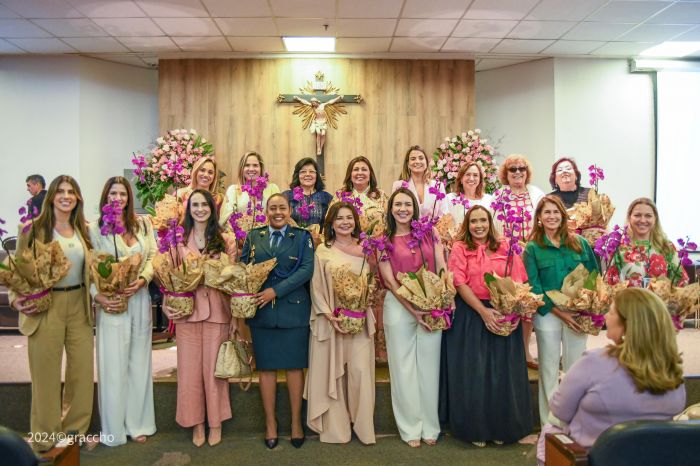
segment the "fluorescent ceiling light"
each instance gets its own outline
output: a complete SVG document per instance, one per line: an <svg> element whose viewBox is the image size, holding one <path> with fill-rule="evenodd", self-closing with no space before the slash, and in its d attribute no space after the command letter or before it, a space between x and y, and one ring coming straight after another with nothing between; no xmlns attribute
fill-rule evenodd
<svg viewBox="0 0 700 466"><path fill-rule="evenodd" d="M645 50L639 54L640 56L649 57L681 57L686 56L700 50L700 42L680 42L668 41Z"/></svg>
<svg viewBox="0 0 700 466"><path fill-rule="evenodd" d="M284 43L287 51L292 52L335 52L335 37L282 37Z"/></svg>

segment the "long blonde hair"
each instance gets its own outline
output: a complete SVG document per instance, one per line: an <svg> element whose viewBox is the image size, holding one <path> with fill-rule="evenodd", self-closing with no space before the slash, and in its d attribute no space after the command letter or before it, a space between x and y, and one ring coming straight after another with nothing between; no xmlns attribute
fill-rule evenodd
<svg viewBox="0 0 700 466"><path fill-rule="evenodd" d="M608 347L608 354L617 358L620 363L630 374L638 391L648 391L653 394L661 394L679 387L683 382L682 358L678 351L675 328L665 305L657 295L643 288L628 288L617 293L614 298L614 305L625 331L622 343Z"/></svg>
<svg viewBox="0 0 700 466"><path fill-rule="evenodd" d="M670 254L674 252L674 247L665 234L660 224L658 210L654 202L648 198L642 197L632 201L627 210L627 224L629 224L631 215L635 207L639 205L646 205L650 207L654 213L655 219L654 225L650 233L650 241L651 247L665 255Z"/></svg>

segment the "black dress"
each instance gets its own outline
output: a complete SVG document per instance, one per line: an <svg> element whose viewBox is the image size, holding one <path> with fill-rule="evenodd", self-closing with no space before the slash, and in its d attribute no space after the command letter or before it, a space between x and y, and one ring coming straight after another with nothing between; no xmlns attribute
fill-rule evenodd
<svg viewBox="0 0 700 466"><path fill-rule="evenodd" d="M449 429L454 437L467 442L492 441L514 442L532 433L533 423L530 388L528 379L521 324L511 335L505 337L493 334L487 330L480 315L462 300L459 294L456 298L456 309L451 330L443 331L442 340L440 394L439 411L441 423L449 425ZM485 300L484 305L491 306Z"/></svg>

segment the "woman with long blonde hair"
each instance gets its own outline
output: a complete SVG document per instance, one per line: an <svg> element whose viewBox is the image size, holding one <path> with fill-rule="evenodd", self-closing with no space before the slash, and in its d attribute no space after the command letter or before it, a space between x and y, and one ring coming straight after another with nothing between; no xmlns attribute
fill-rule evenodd
<svg viewBox="0 0 700 466"><path fill-rule="evenodd" d="M634 287L645 287L651 278L666 276L672 280L676 286L684 286L688 281L687 274L682 266L674 245L669 241L660 224L659 220L658 209L652 200L648 198L637 198L628 206L627 215L628 232L631 240L629 245L621 245L617 252L607 275L609 283L613 284L626 280L628 285Z"/></svg>
<svg viewBox="0 0 700 466"><path fill-rule="evenodd" d="M678 350L675 329L665 305L658 296L647 290L636 288L628 288L617 293L610 310L605 317L608 338L614 342L605 348L588 350L569 370L550 401L551 412L560 422L558 428L547 424L543 429L543 433L563 429L577 442L586 448L590 448L601 433L615 424L635 420L669 420L684 409L686 398L681 357ZM544 462L544 443L542 434L538 451L538 459Z"/></svg>
<svg viewBox="0 0 700 466"><path fill-rule="evenodd" d="M436 180L432 178L431 173L430 159L423 148L418 145L412 145L407 151L405 155L399 180L395 181L392 186L392 193L401 187L405 187L413 193L417 200L419 205L419 216L433 215L436 219L447 212L447 205L445 201L445 187L439 184ZM438 200L438 193L442 193L442 199Z"/></svg>

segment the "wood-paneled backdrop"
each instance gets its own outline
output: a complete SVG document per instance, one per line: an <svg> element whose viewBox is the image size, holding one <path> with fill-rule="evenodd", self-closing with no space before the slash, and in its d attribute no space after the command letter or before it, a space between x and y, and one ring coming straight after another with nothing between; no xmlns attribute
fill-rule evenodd
<svg viewBox="0 0 700 466"><path fill-rule="evenodd" d="M341 185L349 159L364 154L372 162L381 188L388 190L399 175L404 154L410 145L419 144L431 154L445 137L473 127L475 122L474 61L465 60L276 59L188 59L184 60L161 60L159 75L160 132L175 128L194 128L213 143L220 168L227 173L225 184L234 183L239 159L245 151L255 150L262 154L272 180L283 190L288 187L294 165L301 157L315 155L315 136L301 128L301 119L292 113L294 105L276 103L277 94L296 93L320 70L343 94L361 94L365 100L362 104L344 104L348 114L340 116L337 130L329 128L325 149L327 190L332 193Z"/></svg>

